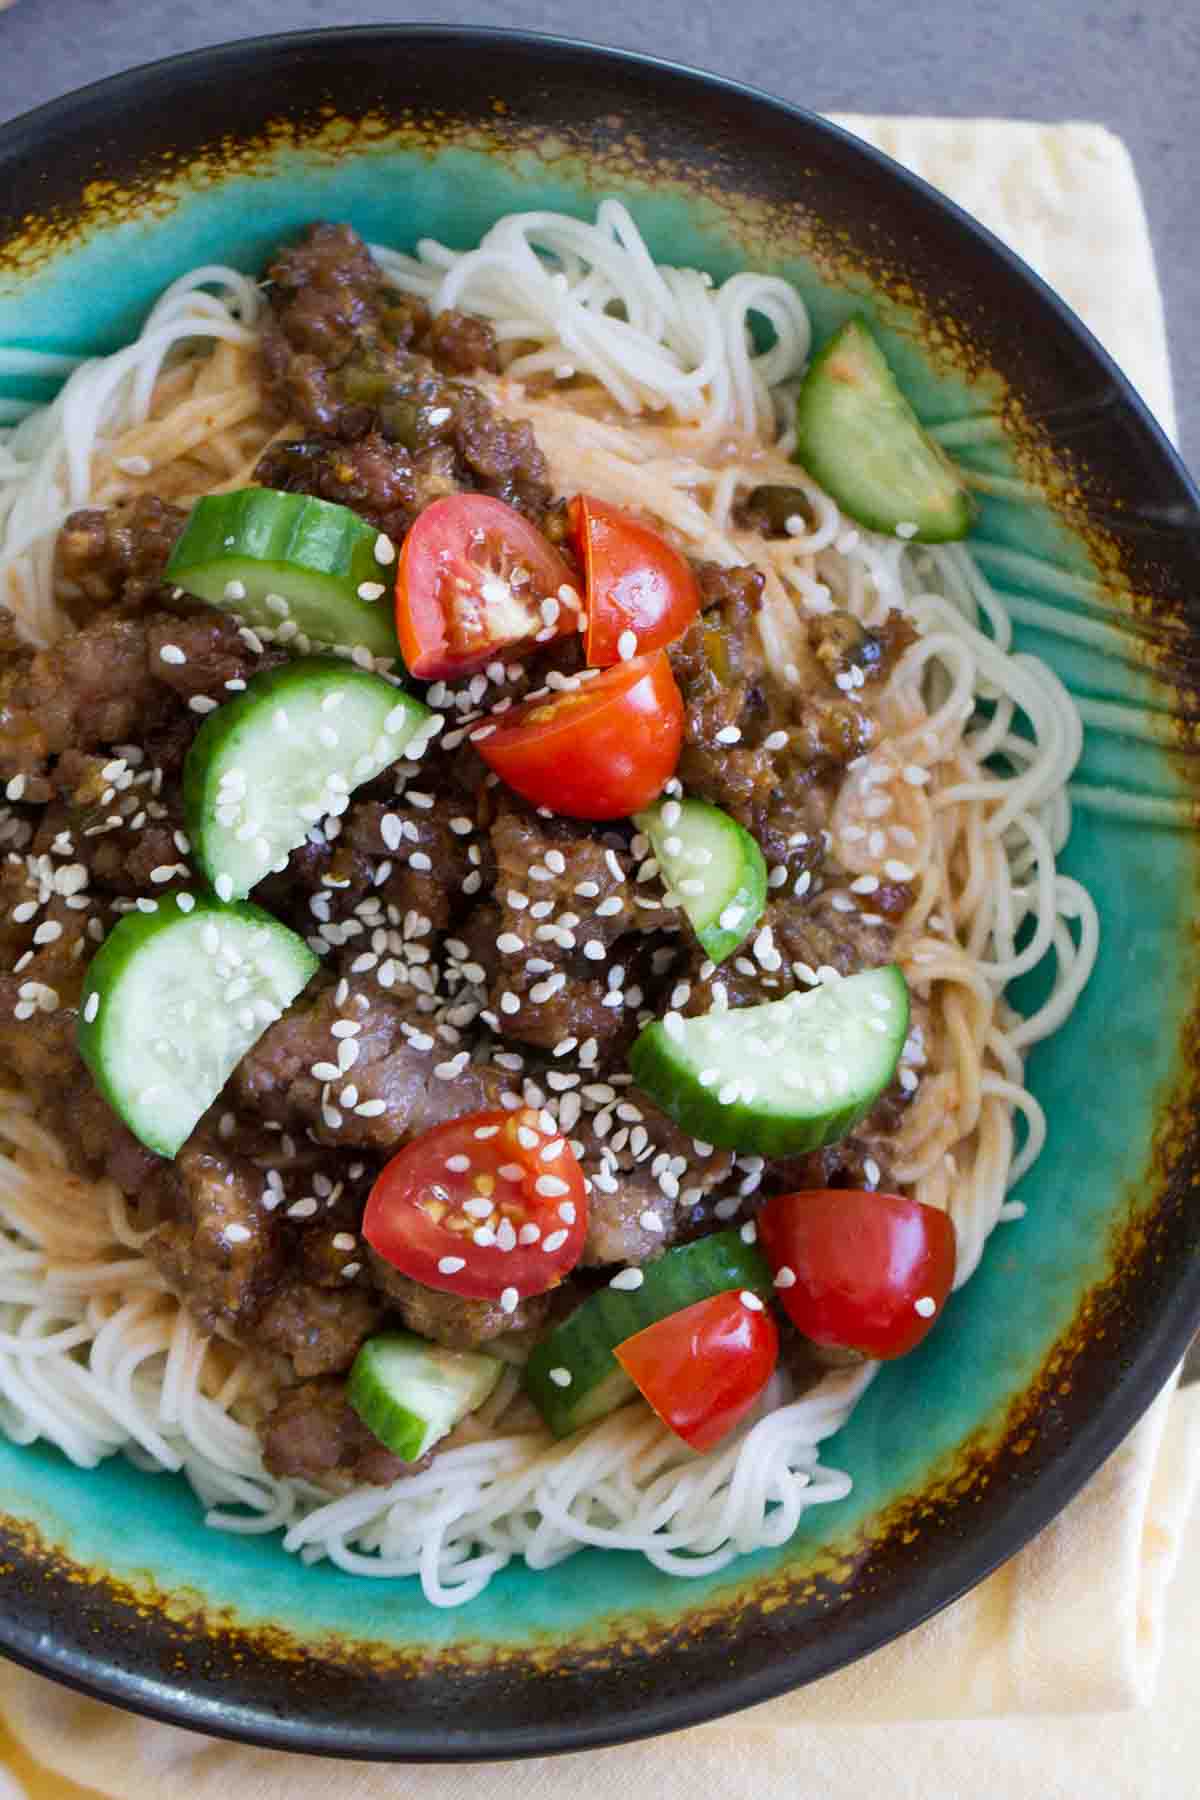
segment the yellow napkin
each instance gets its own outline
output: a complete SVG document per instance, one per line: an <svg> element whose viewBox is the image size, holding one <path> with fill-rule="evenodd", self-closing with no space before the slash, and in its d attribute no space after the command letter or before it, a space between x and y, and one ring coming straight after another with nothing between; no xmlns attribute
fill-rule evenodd
<svg viewBox="0 0 1200 1800"><path fill-rule="evenodd" d="M1200 1392L1163 1393L1127 1440L1059 1520L989 1580L924 1627L817 1686L674 1738L571 1758L487 1767L386 1769L249 1750L133 1718L8 1665L0 1665L0 1709L11 1735L0 1735L0 1800L76 1800L99 1793L120 1800L354 1800L546 1800L574 1791L583 1800L621 1793L687 1800L707 1785L725 1796L857 1800L881 1787L891 1800L1006 1800L1026 1792L1041 1800L1135 1800L1194 1792L1200 1728L1191 1726L1192 1619L1200 1602L1200 1517L1187 1518L1200 1472ZM1021 252L1090 324L1170 431L1174 425L1161 302L1137 183L1124 145L1096 125L1042 126L1001 121L873 120L840 120L948 192Z"/></svg>

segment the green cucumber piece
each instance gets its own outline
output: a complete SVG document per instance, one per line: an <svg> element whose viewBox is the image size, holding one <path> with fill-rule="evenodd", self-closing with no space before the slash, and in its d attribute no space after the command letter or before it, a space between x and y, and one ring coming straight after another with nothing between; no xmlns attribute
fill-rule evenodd
<svg viewBox="0 0 1200 1800"><path fill-rule="evenodd" d="M674 1248L641 1269L642 1283L634 1289L602 1288L591 1295L535 1346L525 1366L524 1386L555 1436L564 1437L625 1404L638 1391L613 1354L615 1347L640 1330L703 1299L734 1289L749 1289L766 1299L773 1291L771 1273L762 1254L735 1229L727 1229Z"/></svg>
<svg viewBox="0 0 1200 1800"><path fill-rule="evenodd" d="M674 1012L644 1028L632 1047L630 1065L636 1080L678 1124L694 1136L723 1147L774 1157L805 1153L838 1140L862 1118L891 1082L909 1029L909 995L902 971L892 965L867 971L771 1002L685 1018Z"/></svg>
<svg viewBox="0 0 1200 1800"><path fill-rule="evenodd" d="M262 487L203 497L195 506L166 566L165 581L282 639L297 637L322 646L367 650L382 659L400 659L391 601L395 552L389 541L346 506ZM386 563L379 560L376 548L385 546L392 552Z"/></svg>
<svg viewBox="0 0 1200 1800"><path fill-rule="evenodd" d="M88 968L79 1007L77 1048L105 1099L143 1144L163 1157L173 1158L249 1049L306 986L319 962L303 940L261 909L250 905L223 906L205 896L178 894L159 899L153 912L129 912L110 931Z"/></svg>
<svg viewBox="0 0 1200 1800"><path fill-rule="evenodd" d="M319 819L345 811L352 788L372 779L397 760L434 719L431 710L384 679L331 658L306 658L260 673L239 693L207 716L190 748L184 767L183 793L186 824L196 862L221 899L244 897L270 870L279 868Z"/></svg>
<svg viewBox="0 0 1200 1800"><path fill-rule="evenodd" d="M921 542L943 542L966 537L975 511L962 473L923 427L901 390L877 342L863 322L851 318L833 336L813 360L803 380L797 402L797 439L795 457L851 518L871 530L917 538Z"/></svg>
<svg viewBox="0 0 1200 1800"><path fill-rule="evenodd" d="M347 1399L369 1430L397 1457L414 1462L492 1394L506 1365L494 1356L439 1347L409 1332L392 1332L368 1339L358 1351L348 1379Z"/></svg>
<svg viewBox="0 0 1200 1800"><path fill-rule="evenodd" d="M753 836L723 810L698 799L662 801L634 818L639 828L649 838L667 890L678 897L700 945L713 963L721 963L753 932L766 907L767 871L762 852Z"/></svg>

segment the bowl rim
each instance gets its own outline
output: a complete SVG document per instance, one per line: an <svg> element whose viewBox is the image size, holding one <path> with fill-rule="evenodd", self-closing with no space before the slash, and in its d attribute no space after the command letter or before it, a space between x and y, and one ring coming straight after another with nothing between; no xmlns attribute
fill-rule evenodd
<svg viewBox="0 0 1200 1800"><path fill-rule="evenodd" d="M365 1736L238 1706L236 1722L214 1718L208 1706L185 1693L168 1701L148 1693L136 1673L114 1667L97 1674L93 1657L79 1648L57 1657L5 1610L0 1611L0 1654L72 1689L146 1717L218 1738L269 1748L364 1761L450 1763L503 1760L599 1748L644 1739L708 1722L803 1687L888 1644L953 1603L1026 1545L1056 1517L1113 1452L1171 1378L1200 1323L1200 1256L1174 1280L1169 1301L1129 1353L1122 1383L981 1537L962 1540L930 1570L919 1593L904 1583L866 1620L853 1619L839 1629L837 1647L798 1676L790 1660L666 1701L647 1700L612 1720L560 1718L549 1725L484 1726L466 1748L425 1727L407 1728L402 1721ZM560 34L417 20L253 34L138 64L55 97L0 125L0 164L37 149L47 135L78 119L79 110L109 111L136 101L140 89L206 65L216 74L250 55L329 50L345 40L400 45L422 39L479 50L494 42L538 56L549 52L682 79L706 91L738 98L829 140L871 174L940 212L1030 293L1084 349L1173 477L1200 530L1200 491L1162 425L1098 339L1060 296L1008 245L939 190L829 117L748 83L671 58Z"/></svg>

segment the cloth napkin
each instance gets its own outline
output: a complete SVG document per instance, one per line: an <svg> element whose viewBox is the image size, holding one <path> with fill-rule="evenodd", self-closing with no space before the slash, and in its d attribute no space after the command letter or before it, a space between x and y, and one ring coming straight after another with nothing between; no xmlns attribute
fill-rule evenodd
<svg viewBox="0 0 1200 1800"><path fill-rule="evenodd" d="M882 1788L890 1800L1007 1800L1026 1792L1041 1800L1161 1800L1194 1793L1200 1734L1190 1691L1192 1623L1200 1606L1200 1518L1191 1507L1200 1479L1200 1387L1176 1392L1173 1381L1085 1490L1037 1540L967 1596L904 1638L814 1687L674 1737L575 1757L479 1767L378 1767L252 1750L128 1716L7 1664L0 1672L0 1800L234 1800L559 1800L604 1800L619 1794L685 1800L706 1789L746 1800L858 1800ZM838 119L947 192L1020 252L1082 314L1170 432L1174 425L1162 306L1136 177L1121 141L1097 125L862 118Z"/></svg>

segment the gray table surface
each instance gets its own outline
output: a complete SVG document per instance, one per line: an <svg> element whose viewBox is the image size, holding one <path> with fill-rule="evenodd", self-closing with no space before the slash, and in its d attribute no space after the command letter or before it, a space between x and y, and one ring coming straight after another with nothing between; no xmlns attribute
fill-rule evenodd
<svg viewBox="0 0 1200 1800"><path fill-rule="evenodd" d="M8 118L86 82L171 53L262 32L347 23L414 20L505 25L596 39L685 61L755 83L816 110L1096 120L1122 135L1132 150L1142 183L1165 296L1183 451L1194 470L1200 468L1200 228L1200 8L1194 0L1003 0L841 0L835 5L793 6L782 0L739 0L735 6L704 0L609 0L600 10L583 0L511 0L502 12L479 0L437 6L351 0L16 0L0 17L0 119Z"/></svg>

